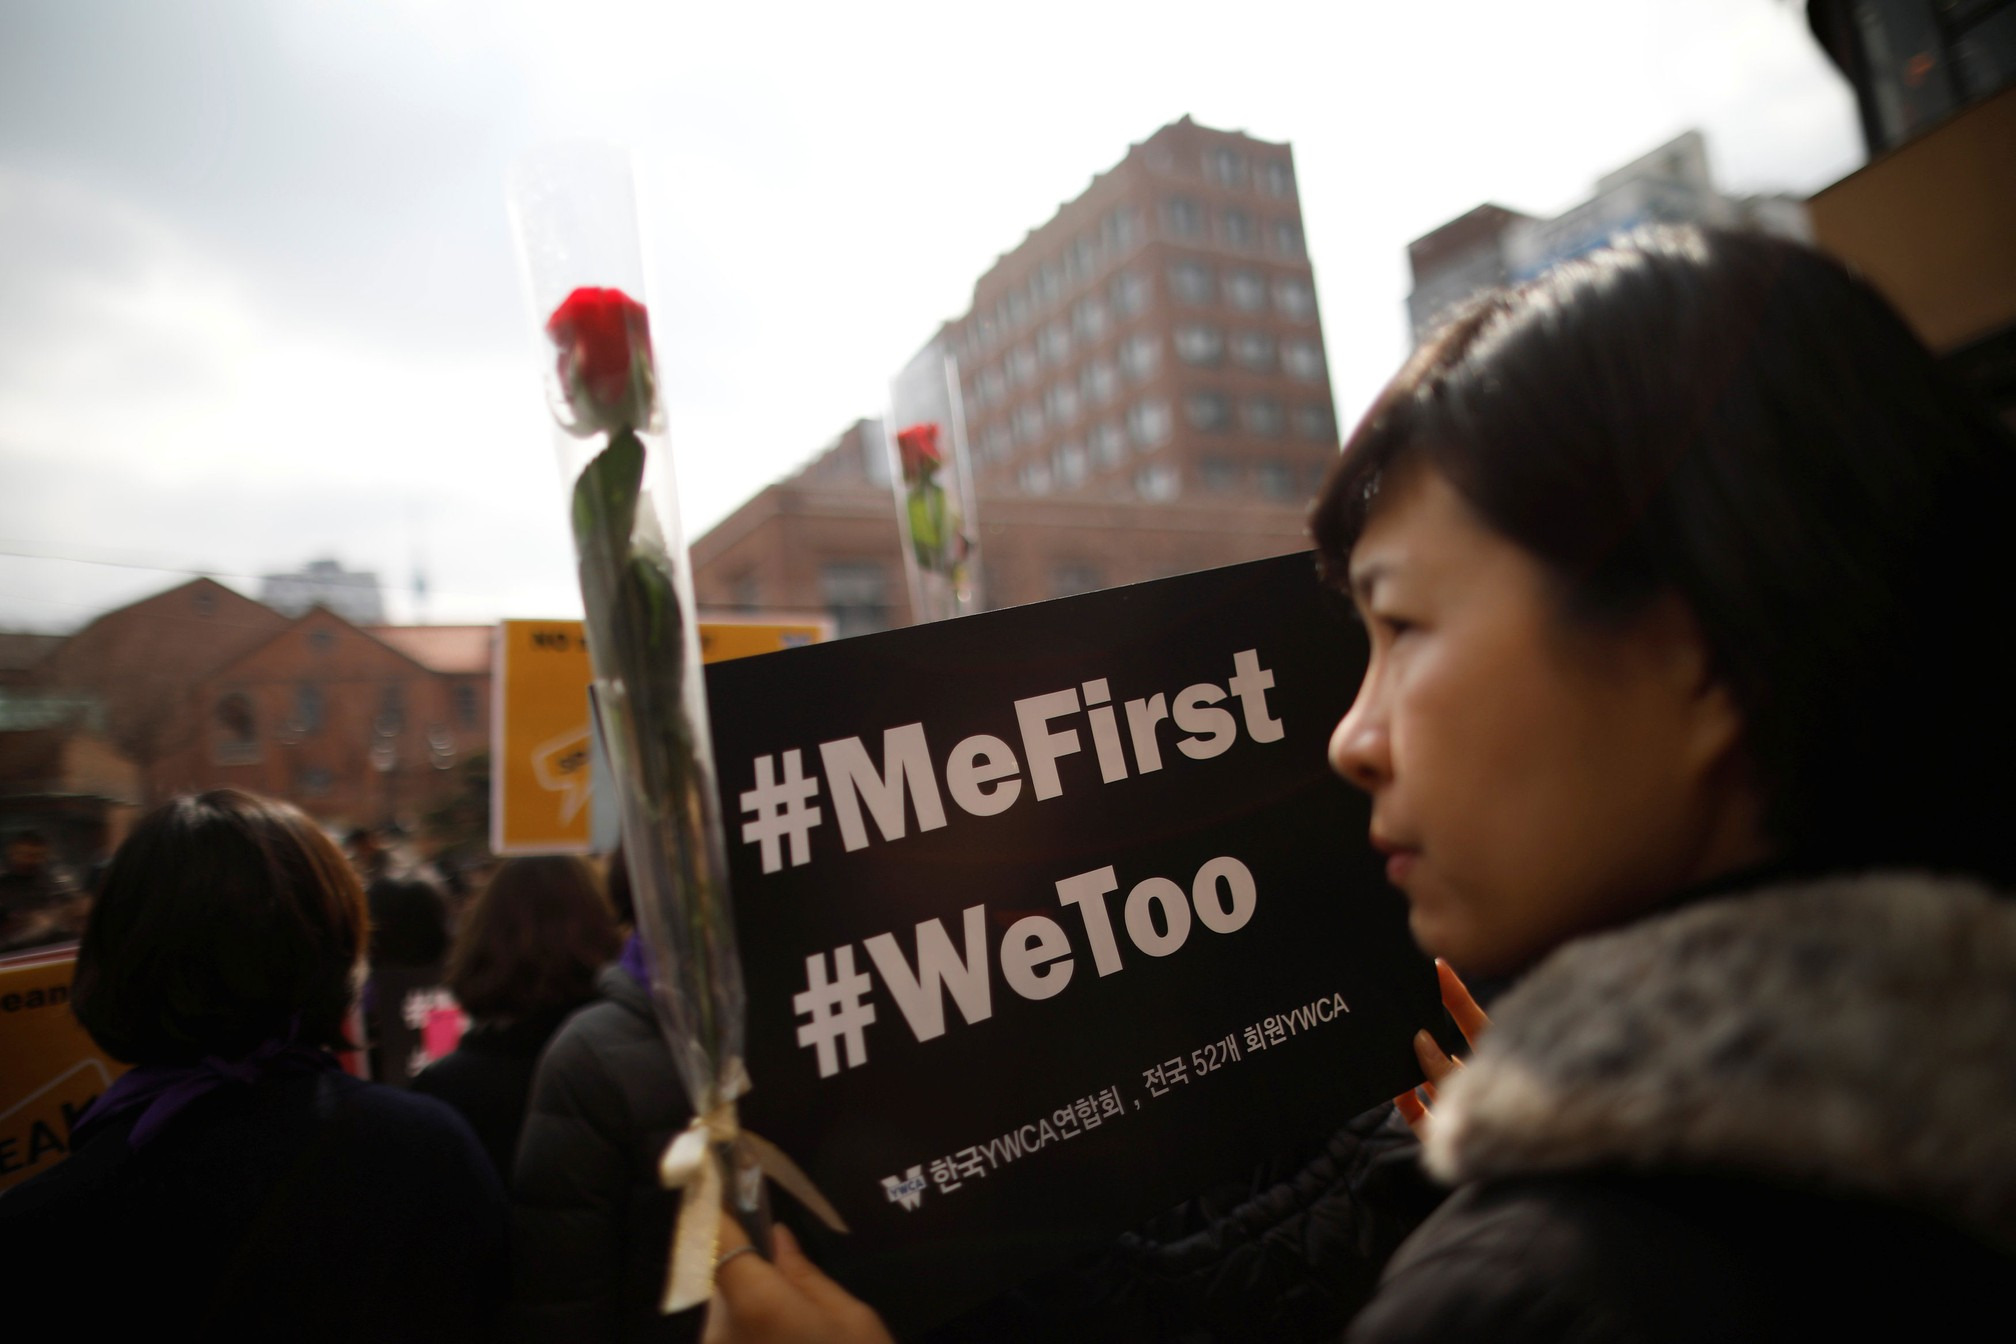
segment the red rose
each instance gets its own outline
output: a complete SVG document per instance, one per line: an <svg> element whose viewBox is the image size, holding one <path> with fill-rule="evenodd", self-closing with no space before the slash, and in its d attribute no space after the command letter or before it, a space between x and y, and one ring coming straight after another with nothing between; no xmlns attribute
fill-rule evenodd
<svg viewBox="0 0 2016 1344"><path fill-rule="evenodd" d="M557 372L576 423L568 427L579 434L645 428L654 410L655 380L646 308L616 288L576 288L550 316L545 329L558 350Z"/></svg>
<svg viewBox="0 0 2016 1344"><path fill-rule="evenodd" d="M927 422L910 426L898 432L897 439L903 475L906 480L915 481L942 463L943 458L939 443L939 426L935 423Z"/></svg>

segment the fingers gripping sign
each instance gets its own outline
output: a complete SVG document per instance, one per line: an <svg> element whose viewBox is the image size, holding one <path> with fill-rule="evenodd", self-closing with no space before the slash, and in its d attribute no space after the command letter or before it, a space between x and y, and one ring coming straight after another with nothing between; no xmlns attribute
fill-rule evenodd
<svg viewBox="0 0 2016 1344"><path fill-rule="evenodd" d="M1416 1033L1413 1046L1425 1076L1423 1084L1394 1098L1395 1105L1418 1136L1425 1137L1430 1114L1429 1105L1436 1099L1438 1086L1462 1068L1462 1060L1450 1058L1425 1029ZM1443 1004L1472 1049L1489 1028L1489 1019L1448 963L1438 958L1436 968Z"/></svg>
<svg viewBox="0 0 2016 1344"><path fill-rule="evenodd" d="M893 1344L893 1339L875 1312L824 1274L805 1256L786 1226L773 1226L774 1263L755 1252L742 1228L731 1218L721 1220L721 1249L716 1276L716 1293L709 1305L703 1344Z"/></svg>

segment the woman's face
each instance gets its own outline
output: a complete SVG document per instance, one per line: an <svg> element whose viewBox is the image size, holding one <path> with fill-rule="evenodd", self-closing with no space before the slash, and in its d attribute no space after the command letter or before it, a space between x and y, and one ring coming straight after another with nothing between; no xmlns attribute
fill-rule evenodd
<svg viewBox="0 0 2016 1344"><path fill-rule="evenodd" d="M1332 766L1373 798L1372 841L1389 856L1388 876L1406 894L1416 942L1468 974L1493 975L1519 970L1570 936L1632 918L1683 886L1762 858L1752 794L1740 767L1741 719L1710 669L1694 622L1678 599L1655 603L1646 614L1614 629L1588 630L1566 622L1540 562L1484 525L1442 475L1415 464L1392 474L1350 558L1351 593L1370 633L1371 657L1358 697L1330 740Z"/></svg>

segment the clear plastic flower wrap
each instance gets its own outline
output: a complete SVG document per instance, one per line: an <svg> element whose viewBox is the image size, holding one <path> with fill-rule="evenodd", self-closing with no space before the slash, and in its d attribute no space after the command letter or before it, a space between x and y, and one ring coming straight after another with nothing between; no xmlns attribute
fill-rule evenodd
<svg viewBox="0 0 2016 1344"><path fill-rule="evenodd" d="M758 1245L767 1245L766 1171L790 1184L796 1169L737 1123L736 1101L749 1087L744 1055L745 996L738 952L691 586L659 393L629 157L614 146L570 144L530 152L513 168L510 205L525 287L546 366L545 382L576 555L593 673L590 701L618 790L625 852L655 1011L695 1115L663 1159L664 1182L685 1190L665 1298L668 1312L698 1304L710 1292L723 1193Z"/></svg>

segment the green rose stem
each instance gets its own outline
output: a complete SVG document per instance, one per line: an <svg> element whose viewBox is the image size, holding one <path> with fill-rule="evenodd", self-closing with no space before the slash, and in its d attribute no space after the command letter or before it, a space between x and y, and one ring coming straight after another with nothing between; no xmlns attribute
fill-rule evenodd
<svg viewBox="0 0 2016 1344"><path fill-rule="evenodd" d="M646 448L628 427L611 432L607 446L586 465L574 486L571 517L604 713L611 716L607 738L613 765L635 785L629 794L656 814L629 842L657 852L674 836L673 852L646 855L675 877L673 889L685 893L686 964L677 968L683 982L673 996L678 1014L697 1013L699 1021L680 1024L679 1047L699 1055L686 1072L711 1094L692 1098L697 1111L708 1112L722 1099L716 998L718 910L705 844L707 822L703 780L682 703L684 688L684 622L670 559L661 538L638 529Z"/></svg>

